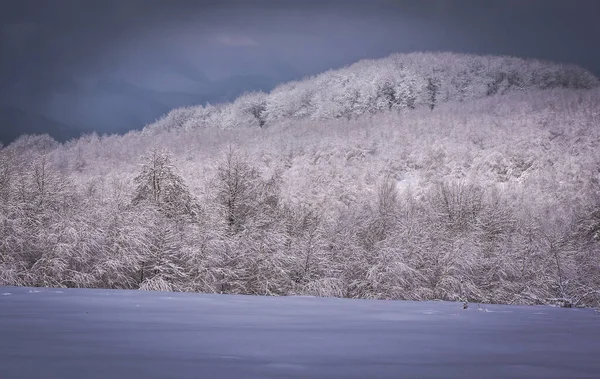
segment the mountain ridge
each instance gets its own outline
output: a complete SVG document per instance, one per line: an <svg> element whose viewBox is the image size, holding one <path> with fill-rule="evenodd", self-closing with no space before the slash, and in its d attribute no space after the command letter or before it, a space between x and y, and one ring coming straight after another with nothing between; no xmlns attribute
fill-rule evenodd
<svg viewBox="0 0 600 379"><path fill-rule="evenodd" d="M375 113L387 110L405 111L419 107L433 108L443 102L454 101L465 101L520 90L534 89L573 88L589 89L598 86L598 79L590 72L577 66L552 63L539 60L500 56L445 53L413 53L409 54L393 54L385 58L362 60L351 65L294 81L281 84L268 93L259 92L245 93L232 102L209 107L197 106L175 109L156 122L144 128L148 130L181 126L188 128L215 126L221 128L245 126L267 126L282 120L297 119L319 120L356 117L366 113ZM173 125L170 119L177 119L177 125Z"/></svg>

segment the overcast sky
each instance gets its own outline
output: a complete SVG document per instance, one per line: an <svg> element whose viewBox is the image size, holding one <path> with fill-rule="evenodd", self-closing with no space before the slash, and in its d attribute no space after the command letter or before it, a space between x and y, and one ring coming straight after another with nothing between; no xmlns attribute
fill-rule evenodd
<svg viewBox="0 0 600 379"><path fill-rule="evenodd" d="M167 108L179 104L161 100L157 92L185 94L180 101L217 101L229 98L238 91L256 88L268 89L277 83L349 64L363 58L379 58L394 52L443 51L517 55L578 64L600 74L600 1L505 0L501 1L462 0L412 1L302 1L64 0L2 0L0 4L0 104L18 113L12 122L17 126L24 116L20 112L38 115L61 124L85 130L111 131L143 127L139 123L152 121L157 115L152 113L158 103ZM110 119L104 116L116 102L124 108ZM123 114L129 111L140 116L125 120Z"/></svg>

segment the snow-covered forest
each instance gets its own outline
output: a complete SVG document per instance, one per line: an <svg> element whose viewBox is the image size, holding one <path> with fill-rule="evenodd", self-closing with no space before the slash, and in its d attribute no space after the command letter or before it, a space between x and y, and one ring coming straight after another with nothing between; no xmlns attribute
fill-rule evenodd
<svg viewBox="0 0 600 379"><path fill-rule="evenodd" d="M279 86L270 93L247 93L232 103L176 109L142 130L111 136L88 135L61 144L46 136L23 136L0 151L0 285L115 288L271 295L295 294L380 299L437 299L518 304L545 304L560 301L589 306L600 306L600 91L597 78L581 68L515 58L444 54L409 54L368 61Z"/></svg>

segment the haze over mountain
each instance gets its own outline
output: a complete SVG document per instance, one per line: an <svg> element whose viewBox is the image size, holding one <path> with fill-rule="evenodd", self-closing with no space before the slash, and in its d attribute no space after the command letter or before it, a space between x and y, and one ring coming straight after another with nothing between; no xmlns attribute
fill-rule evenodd
<svg viewBox="0 0 600 379"><path fill-rule="evenodd" d="M0 141L11 141L22 134L46 134L50 129L55 138L59 140L67 140L81 136L81 131L38 114L31 112L27 112L20 109L9 106L0 105L1 122L5 125L11 125L10 129L6 127L0 129Z"/></svg>
<svg viewBox="0 0 600 379"><path fill-rule="evenodd" d="M56 78L68 84L48 95L46 100L37 103L29 101L31 94L40 90L39 86L34 83L21 95L13 93L3 100L6 108L21 113L22 117L15 117L9 112L0 112L0 123L9 127L3 127L0 140L7 143L16 139L19 135L34 132L48 132L55 138L62 141L97 130L106 133L123 133L133 129L139 129L174 108L199 104L220 103L233 100L242 93L251 90L270 90L284 78L250 74L240 74L210 82L200 71L183 73L170 70L166 68L151 72L138 71L133 75L107 75L89 76L83 79L67 78Z"/></svg>

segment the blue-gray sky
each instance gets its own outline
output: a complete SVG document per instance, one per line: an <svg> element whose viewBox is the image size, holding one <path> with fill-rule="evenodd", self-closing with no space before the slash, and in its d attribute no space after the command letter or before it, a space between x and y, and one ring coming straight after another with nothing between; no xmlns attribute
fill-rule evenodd
<svg viewBox="0 0 600 379"><path fill-rule="evenodd" d="M113 132L140 128L175 106L230 100L243 91L258 89L268 90L278 83L352 63L363 58L379 58L395 52L444 51L516 55L578 64L600 74L600 21L600 1L505 0L335 1L195 1L173 0L5 0L0 3L0 140L7 143L20 133L45 131L63 139L83 131Z"/></svg>

